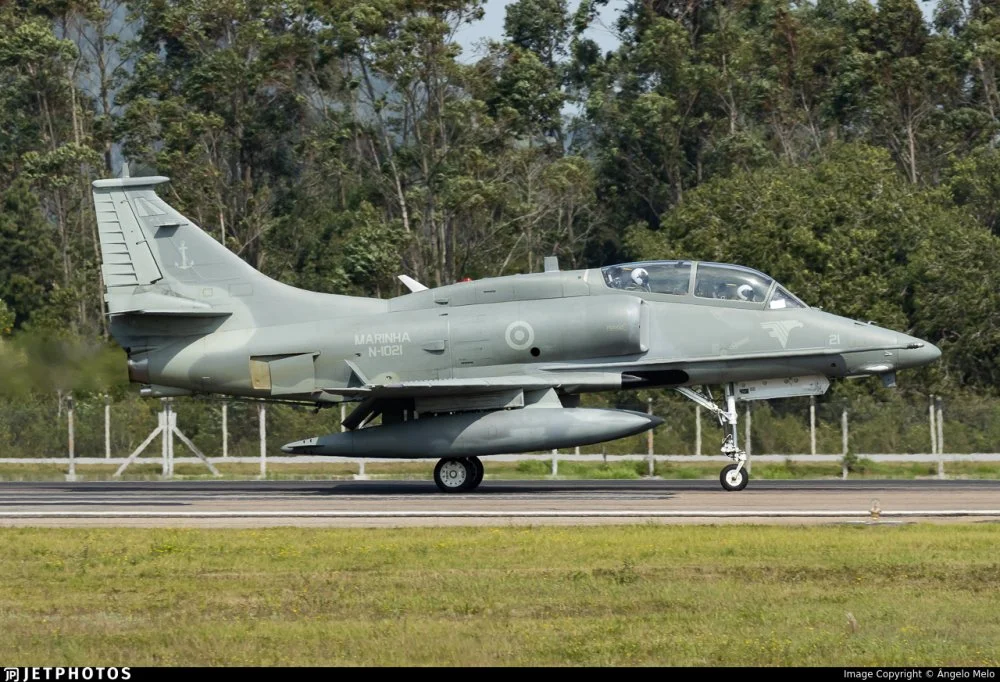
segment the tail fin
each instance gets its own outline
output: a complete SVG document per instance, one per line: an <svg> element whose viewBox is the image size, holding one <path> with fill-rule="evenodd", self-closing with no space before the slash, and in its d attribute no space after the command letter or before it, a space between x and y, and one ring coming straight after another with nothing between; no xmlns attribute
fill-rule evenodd
<svg viewBox="0 0 1000 682"><path fill-rule="evenodd" d="M231 296L242 297L253 295L254 285L267 287L278 284L255 270L162 200L152 188L169 180L165 176L101 180L93 182L93 195L102 252L102 271L106 288L109 315L125 313L191 316L215 316L231 314L232 310L217 305Z"/></svg>
<svg viewBox="0 0 1000 682"><path fill-rule="evenodd" d="M316 314L362 314L384 310L384 301L310 292L281 284L256 270L166 203L153 189L170 179L160 176L99 180L93 182L93 196L101 245L102 267L109 315L154 318L163 323L165 318L188 318L192 324L198 318L232 318L240 327L315 319Z"/></svg>

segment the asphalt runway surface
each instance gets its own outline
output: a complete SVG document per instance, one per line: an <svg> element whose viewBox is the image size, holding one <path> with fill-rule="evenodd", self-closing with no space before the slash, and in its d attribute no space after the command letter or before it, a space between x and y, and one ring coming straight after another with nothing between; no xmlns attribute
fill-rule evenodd
<svg viewBox="0 0 1000 682"><path fill-rule="evenodd" d="M752 481L743 492L725 492L716 480L618 480L485 481L474 493L443 494L429 481L217 481L88 482L84 483L0 482L0 526L91 526L223 527L304 526L374 527L378 526L639 523L825 523L1000 522L1000 481L970 480L836 480ZM933 516L930 512L953 514Z"/></svg>

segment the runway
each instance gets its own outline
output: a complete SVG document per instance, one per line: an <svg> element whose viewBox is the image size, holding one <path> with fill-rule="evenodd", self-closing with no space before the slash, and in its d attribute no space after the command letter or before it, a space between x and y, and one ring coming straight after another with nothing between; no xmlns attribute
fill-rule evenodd
<svg viewBox="0 0 1000 682"><path fill-rule="evenodd" d="M0 526L108 526L215 527L311 526L374 527L378 526L638 523L896 523L926 520L941 522L1000 521L1000 481L958 480L841 481L837 480L753 481L745 491L724 492L716 481L699 480L684 481L651 479L632 481L485 481L475 493L443 494L429 481L249 481L38 483L0 482Z"/></svg>

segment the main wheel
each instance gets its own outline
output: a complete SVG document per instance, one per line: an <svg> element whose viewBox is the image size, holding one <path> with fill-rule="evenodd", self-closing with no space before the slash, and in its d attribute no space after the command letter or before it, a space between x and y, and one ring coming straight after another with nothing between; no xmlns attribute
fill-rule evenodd
<svg viewBox="0 0 1000 682"><path fill-rule="evenodd" d="M475 477L476 470L473 464L466 459L446 458L439 461L434 470L434 480L437 486L441 491L450 493L461 492L467 490Z"/></svg>
<svg viewBox="0 0 1000 682"><path fill-rule="evenodd" d="M482 481L484 476L484 465L478 457L473 456L466 459L474 467L474 475L471 481L471 483L468 489L472 490L478 487Z"/></svg>
<svg viewBox="0 0 1000 682"><path fill-rule="evenodd" d="M749 475L745 467L738 466L737 464L732 464L727 466L721 471L720 480L723 488L728 491L739 491L745 488L749 479Z"/></svg>

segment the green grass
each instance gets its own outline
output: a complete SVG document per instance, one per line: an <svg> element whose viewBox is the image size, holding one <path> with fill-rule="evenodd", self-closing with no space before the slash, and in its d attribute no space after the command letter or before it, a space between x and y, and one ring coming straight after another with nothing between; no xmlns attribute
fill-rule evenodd
<svg viewBox="0 0 1000 682"><path fill-rule="evenodd" d="M855 665L1000 665L1000 597L995 587L1000 579L1000 526L987 524L778 527L661 526L653 524L621 527L484 527L369 529L172 530L168 529L0 529L0 617L6 662L13 665Z"/></svg>

